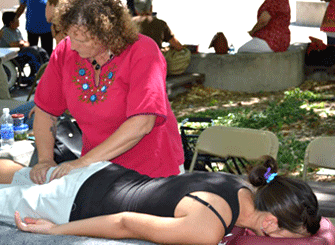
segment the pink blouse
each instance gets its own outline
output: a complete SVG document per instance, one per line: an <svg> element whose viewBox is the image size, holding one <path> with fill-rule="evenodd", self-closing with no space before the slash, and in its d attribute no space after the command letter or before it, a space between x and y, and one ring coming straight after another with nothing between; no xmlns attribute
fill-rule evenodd
<svg viewBox="0 0 335 245"><path fill-rule="evenodd" d="M53 52L46 70L37 88L35 102L39 108L52 115L59 116L67 109L77 121L83 133L83 143L82 156L89 151L100 144L115 132L128 118L138 115L157 115L156 123L151 132L147 135L134 147L111 161L125 167L153 177L163 177L179 174L179 167L183 162L183 150L176 119L169 104L165 86L166 70L166 61L154 41L146 36L139 35L139 39L120 54L101 67L100 83L97 87L94 82L94 70L92 64L86 59L82 59L76 51L71 50L71 41L69 37L62 41Z"/></svg>

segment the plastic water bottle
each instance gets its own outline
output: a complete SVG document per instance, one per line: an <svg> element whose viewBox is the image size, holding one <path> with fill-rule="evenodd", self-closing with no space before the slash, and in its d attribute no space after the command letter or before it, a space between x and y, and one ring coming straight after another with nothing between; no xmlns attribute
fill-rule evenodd
<svg viewBox="0 0 335 245"><path fill-rule="evenodd" d="M8 149L12 147L14 143L14 133L13 120L10 114L9 113L9 108L3 108L3 114L0 119L0 123L1 141L1 149L4 150Z"/></svg>
<svg viewBox="0 0 335 245"><path fill-rule="evenodd" d="M228 50L228 54L235 54L235 49L233 45L234 44L231 44Z"/></svg>

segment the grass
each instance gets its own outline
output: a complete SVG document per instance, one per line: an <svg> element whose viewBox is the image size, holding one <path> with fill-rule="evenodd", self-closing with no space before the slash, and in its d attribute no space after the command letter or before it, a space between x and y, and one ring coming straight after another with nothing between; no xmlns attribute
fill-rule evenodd
<svg viewBox="0 0 335 245"><path fill-rule="evenodd" d="M303 122L309 127L315 127L315 125L320 119L320 114L313 111L316 109L321 109L325 107L322 101L322 94L316 93L309 91L303 91L298 88L297 89L286 91L283 100L269 102L267 108L261 111L255 110L249 108L233 107L224 109L208 110L178 118L179 122L188 117L208 117L214 120L215 125L221 125L231 127L239 127L256 129L269 130L275 133L279 140L278 164L281 171L290 173L295 172L301 175L303 165L304 155L307 146L310 141L298 139L294 134L285 134L283 130L293 125ZM196 128L205 128L208 124L194 123L187 123L186 126L190 126ZM211 104L218 103L213 100Z"/></svg>

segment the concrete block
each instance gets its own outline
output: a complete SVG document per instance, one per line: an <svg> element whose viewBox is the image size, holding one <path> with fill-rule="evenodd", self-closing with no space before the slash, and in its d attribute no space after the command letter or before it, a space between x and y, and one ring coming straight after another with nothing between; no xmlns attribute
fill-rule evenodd
<svg viewBox="0 0 335 245"><path fill-rule="evenodd" d="M327 7L327 3L318 1L297 1L296 4L296 24L300 25L309 26L320 27Z"/></svg>
<svg viewBox="0 0 335 245"><path fill-rule="evenodd" d="M205 79L204 86L222 89L230 91L252 92L269 91L281 91L291 87L299 86L305 80L304 69L304 59L306 44L297 44L291 45L288 51L276 53L240 53L233 55L222 55L201 53L192 55L191 62L186 72L195 72L205 74Z"/></svg>

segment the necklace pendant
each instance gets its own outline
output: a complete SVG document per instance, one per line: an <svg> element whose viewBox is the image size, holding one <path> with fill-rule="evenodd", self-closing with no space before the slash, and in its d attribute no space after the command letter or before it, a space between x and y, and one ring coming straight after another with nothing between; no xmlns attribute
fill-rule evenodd
<svg viewBox="0 0 335 245"><path fill-rule="evenodd" d="M92 62L92 65L96 65L97 63L96 59L95 61L94 59Z"/></svg>
<svg viewBox="0 0 335 245"><path fill-rule="evenodd" d="M95 70L99 70L101 67L98 63L95 67Z"/></svg>

